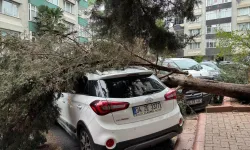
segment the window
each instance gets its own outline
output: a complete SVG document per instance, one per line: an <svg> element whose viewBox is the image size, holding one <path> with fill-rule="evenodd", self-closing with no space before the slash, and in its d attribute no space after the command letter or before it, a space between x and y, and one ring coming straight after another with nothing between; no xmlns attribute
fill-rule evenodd
<svg viewBox="0 0 250 150"><path fill-rule="evenodd" d="M218 5L219 4L231 2L231 0L206 0L206 6Z"/></svg>
<svg viewBox="0 0 250 150"><path fill-rule="evenodd" d="M217 25L211 25L207 26L207 34L215 34L217 30Z"/></svg>
<svg viewBox="0 0 250 150"><path fill-rule="evenodd" d="M248 23L242 23L238 24L238 30L249 30L250 28L250 22L246 22Z"/></svg>
<svg viewBox="0 0 250 150"><path fill-rule="evenodd" d="M226 32L231 32L231 23L223 23L225 24L220 24L218 28L221 30L225 31Z"/></svg>
<svg viewBox="0 0 250 150"><path fill-rule="evenodd" d="M231 32L231 23L224 23L226 24L221 24L211 25L207 26L207 34L216 34L217 30L222 30L227 32Z"/></svg>
<svg viewBox="0 0 250 150"><path fill-rule="evenodd" d="M184 19L182 18L181 18L178 17L174 19L174 23L175 25L178 24L183 24L184 23Z"/></svg>
<svg viewBox="0 0 250 150"><path fill-rule="evenodd" d="M197 23L201 22L201 16L200 15L195 17L197 18L195 20L190 22L191 23Z"/></svg>
<svg viewBox="0 0 250 150"><path fill-rule="evenodd" d="M1 11L2 13L10 16L18 17L18 4L15 3L10 1L3 0L2 2L2 6Z"/></svg>
<svg viewBox="0 0 250 150"><path fill-rule="evenodd" d="M216 11L208 11L210 12L206 12L206 20L218 19L217 18L217 16Z"/></svg>
<svg viewBox="0 0 250 150"><path fill-rule="evenodd" d="M185 70L191 70L197 68L201 67L200 66L195 60L191 59L176 59L178 60L173 60L175 64L176 63L179 67L180 69Z"/></svg>
<svg viewBox="0 0 250 150"><path fill-rule="evenodd" d="M225 8L227 9L223 9L207 12L206 15L206 20L210 20L222 18L231 17L231 8Z"/></svg>
<svg viewBox="0 0 250 150"><path fill-rule="evenodd" d="M207 39L206 43L206 47L209 48L216 48L216 39Z"/></svg>
<svg viewBox="0 0 250 150"><path fill-rule="evenodd" d="M53 4L58 6L58 0L46 0L49 2Z"/></svg>
<svg viewBox="0 0 250 150"><path fill-rule="evenodd" d="M29 20L31 21L35 21L35 17L37 17L37 11L38 13L37 7L31 4L29 4Z"/></svg>
<svg viewBox="0 0 250 150"><path fill-rule="evenodd" d="M190 43L190 49L199 49L200 47L200 43L196 42L194 43Z"/></svg>
<svg viewBox="0 0 250 150"><path fill-rule="evenodd" d="M65 21L64 23L66 28L67 28L69 32L73 32L74 30L74 24L73 24L69 22Z"/></svg>
<svg viewBox="0 0 250 150"><path fill-rule="evenodd" d="M219 10L219 12L218 17L221 18L231 17L231 8L226 8L228 9L223 9Z"/></svg>
<svg viewBox="0 0 250 150"><path fill-rule="evenodd" d="M72 10L73 7L73 4L67 1L64 1L64 10L67 12L72 13L73 8Z"/></svg>
<svg viewBox="0 0 250 150"><path fill-rule="evenodd" d="M127 98L134 97L156 93L160 92L166 88L163 84L159 82L159 81L156 77L152 75L153 76L140 76L128 77L116 78L112 79L100 80L101 87L104 95L104 97L111 98Z"/></svg>
<svg viewBox="0 0 250 150"><path fill-rule="evenodd" d="M238 11L238 16L250 15L250 8L248 7L244 8L239 8Z"/></svg>
<svg viewBox="0 0 250 150"><path fill-rule="evenodd" d="M201 34L200 33L200 29L193 29L195 30L190 30L190 35L193 36Z"/></svg>

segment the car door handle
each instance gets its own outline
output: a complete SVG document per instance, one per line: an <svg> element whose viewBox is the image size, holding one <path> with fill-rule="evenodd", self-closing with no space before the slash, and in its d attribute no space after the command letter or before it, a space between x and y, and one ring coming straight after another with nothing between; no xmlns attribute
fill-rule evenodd
<svg viewBox="0 0 250 150"><path fill-rule="evenodd" d="M81 105L77 105L78 110L79 109L82 109L82 106Z"/></svg>

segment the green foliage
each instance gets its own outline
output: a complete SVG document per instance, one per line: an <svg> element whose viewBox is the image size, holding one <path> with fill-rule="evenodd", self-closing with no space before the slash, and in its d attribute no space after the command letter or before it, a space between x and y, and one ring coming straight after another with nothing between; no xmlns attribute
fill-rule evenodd
<svg viewBox="0 0 250 150"><path fill-rule="evenodd" d="M247 31L234 31L230 32L218 31L217 34L217 38L219 42L217 47L220 51L219 55L217 56L221 57L228 56L232 56L232 60L249 66L250 65L248 61L246 61L246 57L249 56L250 56L250 43L249 45L250 37L250 30L245 30Z"/></svg>
<svg viewBox="0 0 250 150"><path fill-rule="evenodd" d="M38 7L38 10L37 17L35 18L37 26L36 31L37 29L37 34L40 36L45 34L48 33L58 34L62 35L67 30L66 26L61 22L65 21L63 19L63 10L60 9L62 8L49 8L48 6L42 5Z"/></svg>
<svg viewBox="0 0 250 150"><path fill-rule="evenodd" d="M194 59L195 60L200 63L201 62L203 61L204 56L200 56L202 55L198 56L195 56Z"/></svg>
<svg viewBox="0 0 250 150"><path fill-rule="evenodd" d="M157 19L156 22L156 26L160 28L160 27L163 28L164 28L165 24L164 20Z"/></svg>
<svg viewBox="0 0 250 150"><path fill-rule="evenodd" d="M231 83L244 84L248 84L248 70L247 66L243 66L245 65L235 63L235 64L219 66L222 69L221 74L219 80L225 82Z"/></svg>
<svg viewBox="0 0 250 150"><path fill-rule="evenodd" d="M77 77L99 70L101 71L110 68L117 68L124 66L130 62L130 59L137 60L129 53L125 53L122 47L112 42L103 41L93 42L92 45L87 44L83 45L77 44L73 42L68 42L60 36L54 35L44 35L41 37L37 37L36 41L32 42L12 37L7 37L1 40L0 51L2 55L0 61L0 89L1 93L0 102L0 150L33 150L39 145L45 142L44 132L47 132L51 125L55 121L59 114L59 110L55 103L57 96L53 94L62 92L60 91L71 92Z"/></svg>
<svg viewBox="0 0 250 150"><path fill-rule="evenodd" d="M158 20L162 20L166 19L172 21L176 17L185 18L188 20L194 20L195 18L193 12L194 6L199 4L201 2L198 0L188 0L184 1L180 0L170 1L161 0L155 1L129 0L97 0L93 13L92 17L95 21L95 25L98 26L96 32L101 36L108 36L110 37L118 35L123 39L132 43L137 38L143 39L149 46L152 49L159 52L166 50L172 51L183 48L190 41L190 37L186 35L178 35L174 33L169 31L169 27L163 28L158 24ZM104 5L105 7L104 13L100 14L98 8Z"/></svg>

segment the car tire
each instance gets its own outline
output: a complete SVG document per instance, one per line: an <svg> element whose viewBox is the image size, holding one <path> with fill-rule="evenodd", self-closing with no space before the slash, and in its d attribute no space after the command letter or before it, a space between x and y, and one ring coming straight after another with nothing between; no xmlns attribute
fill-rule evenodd
<svg viewBox="0 0 250 150"><path fill-rule="evenodd" d="M94 150L94 143L91 135L88 131L88 130L83 127L82 126L79 132L79 138L80 146L81 150Z"/></svg>

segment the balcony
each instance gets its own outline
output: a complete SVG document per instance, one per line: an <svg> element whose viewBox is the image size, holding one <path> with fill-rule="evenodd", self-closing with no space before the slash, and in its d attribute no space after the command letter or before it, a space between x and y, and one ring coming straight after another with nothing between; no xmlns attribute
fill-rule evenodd
<svg viewBox="0 0 250 150"><path fill-rule="evenodd" d="M193 24L189 24L188 27L189 30L194 29L201 29L202 26L201 23L191 23Z"/></svg>
<svg viewBox="0 0 250 150"><path fill-rule="evenodd" d="M237 23L239 23L250 22L250 14L249 16L245 15L247 16L238 16L237 19Z"/></svg>
<svg viewBox="0 0 250 150"><path fill-rule="evenodd" d="M185 57L188 56L195 56L204 55L201 49L185 49L184 51L184 55Z"/></svg>
<svg viewBox="0 0 250 150"><path fill-rule="evenodd" d="M242 1L238 4L238 8L249 7L250 5L250 1L248 0L240 0Z"/></svg>
<svg viewBox="0 0 250 150"><path fill-rule="evenodd" d="M24 30L24 26L22 24L22 20L19 18L14 17L3 14L0 13L0 28L3 28L16 31L21 32L25 31Z"/></svg>

